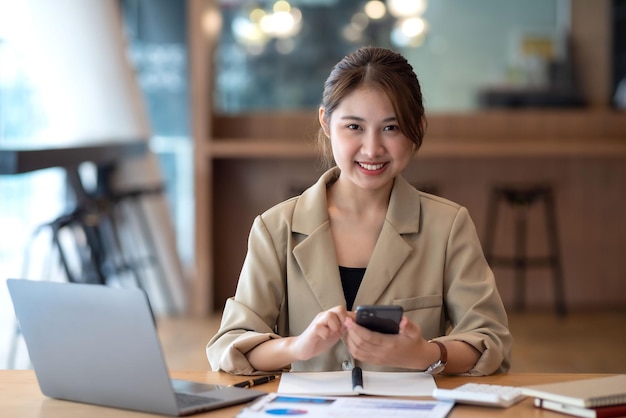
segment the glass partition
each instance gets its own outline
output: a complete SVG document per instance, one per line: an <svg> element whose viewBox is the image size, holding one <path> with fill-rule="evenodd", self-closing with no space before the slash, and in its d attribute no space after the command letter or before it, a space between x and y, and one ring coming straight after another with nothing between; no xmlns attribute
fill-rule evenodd
<svg viewBox="0 0 626 418"><path fill-rule="evenodd" d="M215 58L216 72L214 98L216 113L232 114L264 110L276 111L309 109L318 107L323 83L334 63L359 46L372 45L393 48L405 55L421 80L427 111L470 111L480 108L485 89L545 89L554 87L555 75L561 80L567 79L569 66L567 39L569 27L569 0L391 0L381 1L344 0L236 1L221 1L222 26L218 49Z"/></svg>

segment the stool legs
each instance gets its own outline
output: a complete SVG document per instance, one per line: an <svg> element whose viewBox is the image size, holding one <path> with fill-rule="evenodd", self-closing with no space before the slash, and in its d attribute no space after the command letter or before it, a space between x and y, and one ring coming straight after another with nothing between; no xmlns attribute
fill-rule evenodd
<svg viewBox="0 0 626 418"><path fill-rule="evenodd" d="M484 240L484 252L486 260L491 265L493 261L493 249L495 236L495 232L497 224L498 212L499 195L495 190L490 193L487 213L486 226L486 232Z"/></svg>
<svg viewBox="0 0 626 418"><path fill-rule="evenodd" d="M559 315L566 315L567 311L564 296L563 271L560 255L560 246L558 236L557 218L553 192L551 190L546 194L545 205L545 211L548 227L548 235L551 257L550 261L553 273L553 280L555 303L556 308Z"/></svg>
<svg viewBox="0 0 626 418"><path fill-rule="evenodd" d="M526 288L525 284L527 267L526 247L527 243L526 235L527 229L526 213L527 209L526 207L516 207L517 216L515 228L515 256L514 260L515 280L515 293L514 297L515 303L515 307L519 312L525 309L525 298Z"/></svg>
<svg viewBox="0 0 626 418"><path fill-rule="evenodd" d="M546 266L552 269L555 310L560 315L565 315L567 311L564 295L564 284L558 236L557 218L553 192L549 186L523 188L505 187L494 188L490 193L487 212L486 229L484 240L484 251L487 262L493 267L497 266L510 267L514 268L514 306L516 310L521 311L525 309L526 279L528 268ZM548 245L550 254L546 257L528 257L527 252L528 218L528 209L538 200L543 200ZM512 257L499 256L494 254L494 244L498 222L499 205L503 202L509 204L515 210L514 253Z"/></svg>

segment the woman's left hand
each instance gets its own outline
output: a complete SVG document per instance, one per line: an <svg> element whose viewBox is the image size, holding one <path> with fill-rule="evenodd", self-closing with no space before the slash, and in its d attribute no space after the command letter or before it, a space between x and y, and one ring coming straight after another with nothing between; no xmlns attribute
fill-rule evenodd
<svg viewBox="0 0 626 418"><path fill-rule="evenodd" d="M352 356L357 360L371 364L422 370L429 366L429 344L423 337L420 327L403 317L400 323L400 330L398 334L384 334L372 331L356 323L350 316L343 321L347 329L344 341Z"/></svg>

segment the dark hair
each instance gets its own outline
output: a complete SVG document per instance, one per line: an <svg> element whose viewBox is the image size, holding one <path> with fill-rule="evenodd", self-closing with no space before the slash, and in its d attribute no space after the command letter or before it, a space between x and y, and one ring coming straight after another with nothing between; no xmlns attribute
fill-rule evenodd
<svg viewBox="0 0 626 418"><path fill-rule="evenodd" d="M420 85L413 68L402 55L389 49L374 47L362 47L345 57L334 66L324 85L321 107L325 108L325 117L327 124L334 111L345 97L360 87L365 86L379 88L387 95L394 109L400 130L407 138L413 142L415 152L420 148L426 127L426 121ZM324 130L320 129L318 136L318 144L322 151L322 157L332 163L332 155Z"/></svg>

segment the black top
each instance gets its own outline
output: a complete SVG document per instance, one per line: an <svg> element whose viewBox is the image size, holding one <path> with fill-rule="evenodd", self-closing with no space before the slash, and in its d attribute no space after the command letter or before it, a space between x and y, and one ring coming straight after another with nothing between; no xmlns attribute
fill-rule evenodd
<svg viewBox="0 0 626 418"><path fill-rule="evenodd" d="M347 305L347 310L352 310L353 304L357 293L365 273L366 268L356 268L339 266L339 270L343 289Z"/></svg>

